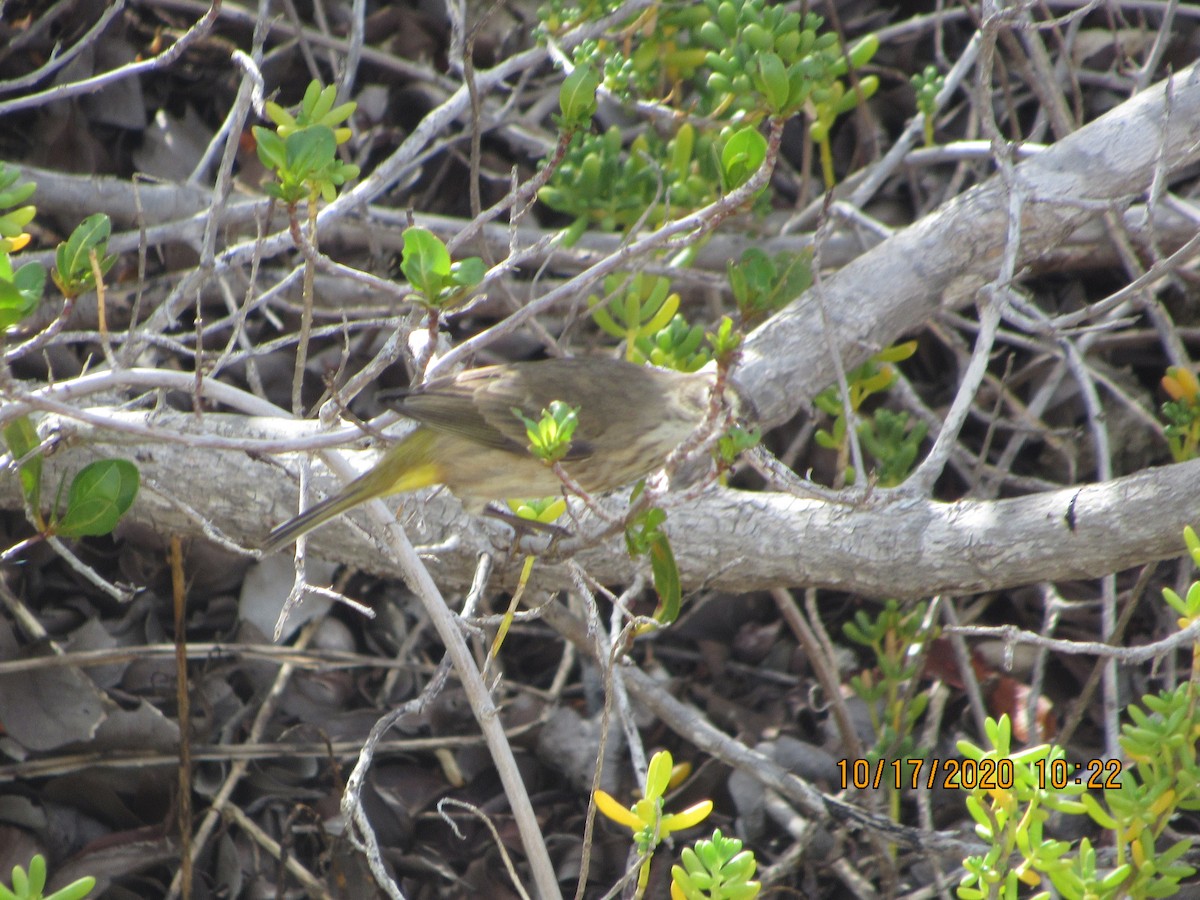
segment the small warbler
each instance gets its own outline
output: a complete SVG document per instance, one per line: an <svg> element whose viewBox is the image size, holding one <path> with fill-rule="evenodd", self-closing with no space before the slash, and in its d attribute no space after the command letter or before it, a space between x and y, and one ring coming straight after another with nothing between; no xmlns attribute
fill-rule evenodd
<svg viewBox="0 0 1200 900"><path fill-rule="evenodd" d="M265 552L277 550L332 518L369 499L444 484L472 514L481 513L488 501L549 496L560 492L563 484L553 470L530 452L524 423L513 410L535 421L555 399L578 409L578 423L562 467L588 493L603 493L631 483L661 467L668 455L704 421L715 376L712 372L679 373L599 356L509 363L470 370L426 382L405 395L397 409L421 425L385 452L378 463L339 493L321 501L273 530L262 545Z"/></svg>

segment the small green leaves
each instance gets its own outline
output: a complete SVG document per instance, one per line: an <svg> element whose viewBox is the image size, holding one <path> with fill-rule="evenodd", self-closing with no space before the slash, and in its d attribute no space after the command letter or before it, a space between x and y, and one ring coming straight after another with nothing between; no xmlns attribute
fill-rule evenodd
<svg viewBox="0 0 1200 900"><path fill-rule="evenodd" d="M257 126L252 129L257 142L258 155L263 164L275 173L277 181L264 183L263 188L271 196L291 205L320 196L328 202L336 198L336 188L358 175L358 166L342 163L336 156L336 138L333 130L326 125L315 125L292 133L285 138L267 129Z"/></svg>
<svg viewBox="0 0 1200 900"><path fill-rule="evenodd" d="M47 533L71 538L109 534L131 505L139 489L139 472L133 463L119 459L100 460L87 465L76 474L68 491L66 507L62 514L52 511L48 520L44 519L40 507L42 488L43 461L40 453L22 462L18 473L24 495L34 514L36 528ZM32 422L26 417L19 417L3 428L3 440L14 460L22 460L39 446L39 438Z"/></svg>
<svg viewBox="0 0 1200 900"><path fill-rule="evenodd" d="M876 460L878 484L883 487L895 487L902 483L912 471L922 443L928 432L928 424L921 421L911 422L907 411L894 411L884 408L875 410L871 418L862 422L859 428L859 436L864 450Z"/></svg>
<svg viewBox="0 0 1200 900"><path fill-rule="evenodd" d="M1177 624L1180 629L1185 629L1200 617L1200 581L1192 583L1185 597L1181 597L1172 589L1168 587L1163 588L1164 601L1178 614ZM1184 529L1185 541L1194 564L1200 567L1200 539L1190 525Z"/></svg>
<svg viewBox="0 0 1200 900"><path fill-rule="evenodd" d="M1167 424L1164 430L1173 459L1178 463L1195 458L1200 450L1200 379L1188 368L1170 366L1161 380L1161 385L1171 399L1162 405L1161 412Z"/></svg>
<svg viewBox="0 0 1200 900"><path fill-rule="evenodd" d="M704 339L703 327L690 325L679 313L680 295L670 291L670 280L663 276L652 276L641 272L632 276L616 273L605 278L604 287L608 296L603 300L594 294L588 300L592 315L598 326L608 334L624 342L626 360L641 364L648 362L660 367L686 372L696 372L709 361L710 355L702 346Z"/></svg>
<svg viewBox="0 0 1200 900"><path fill-rule="evenodd" d="M16 325L29 316L37 307L43 295L46 271L40 264L32 262L27 263L14 272L7 254L0 254L0 330Z"/></svg>
<svg viewBox="0 0 1200 900"><path fill-rule="evenodd" d="M40 443L35 427L27 416L20 416L3 428L3 439L14 461L19 461L30 455ZM28 504L36 512L40 504L43 459L40 453L26 459L19 467L19 477L24 495Z"/></svg>
<svg viewBox="0 0 1200 900"><path fill-rule="evenodd" d="M742 333L734 329L732 319L725 315L721 320L716 331L708 333L706 336L714 357L719 362L723 361L729 362L741 346L743 339Z"/></svg>
<svg viewBox="0 0 1200 900"><path fill-rule="evenodd" d="M352 115L358 105L354 102L349 102L333 107L337 91L333 85L322 87L316 79L308 84L296 117L274 102L268 101L264 107L269 119L276 124L278 136L286 138L299 131L315 125L325 126L333 131L336 144L340 145L348 141L352 133L349 128L339 126Z"/></svg>
<svg viewBox="0 0 1200 900"><path fill-rule="evenodd" d="M567 507L565 497L558 496L534 499L507 500L508 504L513 513L519 518L541 524L551 524L565 512Z"/></svg>
<svg viewBox="0 0 1200 900"><path fill-rule="evenodd" d="M641 512L627 527L625 533L627 548L631 557L648 556L656 592L660 600L652 617L662 625L669 625L677 619L681 610L682 590L679 572L668 537L661 528L667 517L665 511L657 507L652 507Z"/></svg>
<svg viewBox="0 0 1200 900"><path fill-rule="evenodd" d="M877 474L881 481L885 476L892 486L901 483L909 474L927 430L923 422L909 426L908 413L895 413L878 409L871 420L858 423L857 430L864 447L878 461ZM871 396L887 389L897 377L892 364L911 357L918 347L915 341L908 341L885 349L847 374L849 406L852 413L857 414ZM831 386L814 398L814 404L833 419L832 430L818 429L814 437L819 446L837 451L844 457L847 444L847 426L846 413L837 386ZM846 483L853 483L857 474L848 465L844 472Z"/></svg>
<svg viewBox="0 0 1200 900"><path fill-rule="evenodd" d="M22 249L26 245L31 237L23 230L36 216L36 208L32 206L20 206L36 192L36 182L17 182L21 174L14 168L0 162L0 211L8 210L0 214L0 256Z"/></svg>
<svg viewBox="0 0 1200 900"><path fill-rule="evenodd" d="M634 362L648 362L656 366L683 372L694 372L706 365L711 357L707 349L702 346L704 339L704 330L700 325L690 326L681 314L676 314L666 326L653 335L640 335L635 339L636 353L633 357Z"/></svg>
<svg viewBox="0 0 1200 900"><path fill-rule="evenodd" d="M60 243L56 252L56 267L51 277L65 296L74 297L95 287L96 281L91 261L92 252L98 257L98 268L101 274L106 273L116 261L116 255L106 255L107 242L111 234L111 221L106 215L98 213L88 217L76 228L67 241Z"/></svg>
<svg viewBox="0 0 1200 900"><path fill-rule="evenodd" d="M684 849L681 854L682 865L672 866L672 898L681 897L685 900L750 900L758 895L762 885L752 880L757 864L753 851L742 850L742 842L734 838L725 838L718 828L710 840L700 840L692 847Z"/></svg>
<svg viewBox="0 0 1200 900"><path fill-rule="evenodd" d="M757 429L748 429L735 425L728 430L718 441L718 457L723 466L727 468L732 465L741 454L761 441L761 432Z"/></svg>
<svg viewBox="0 0 1200 900"><path fill-rule="evenodd" d="M252 129L260 161L274 173L276 180L262 185L268 194L292 206L303 200L315 201L318 196L329 202L336 198L336 189L359 174L359 166L341 162L335 149L351 137L351 129L338 126L353 113L357 104L350 102L333 107L336 91L334 86L323 87L315 80L309 84L297 115L292 115L276 103L268 102L265 106L268 117L278 126L275 131L257 125Z"/></svg>
<svg viewBox="0 0 1200 900"><path fill-rule="evenodd" d="M586 126L595 114L597 107L596 95L601 79L592 66L584 64L576 67L572 73L565 78L559 94L559 100L561 115L560 128L572 129Z"/></svg>
<svg viewBox="0 0 1200 900"><path fill-rule="evenodd" d="M404 245L402 254L401 271L412 287L428 298L437 298L449 277L451 266L451 257L443 242L427 229L413 226L403 232Z"/></svg>
<svg viewBox="0 0 1200 900"><path fill-rule="evenodd" d="M18 206L33 195L37 185L32 182L18 183L19 171L0 162L0 255L0 332L19 323L33 313L41 300L45 279L45 269L39 264L30 262L14 271L9 254L23 248L30 242L30 235L23 230L33 220L37 209L32 205Z"/></svg>
<svg viewBox="0 0 1200 900"><path fill-rule="evenodd" d="M529 443L528 448L531 453L548 465L552 465L562 460L570 452L572 438L578 423L578 407L572 407L562 401L554 400L547 409L542 410L541 418L536 421L525 416L519 408L513 407L512 412L525 426Z"/></svg>
<svg viewBox="0 0 1200 900"><path fill-rule="evenodd" d="M778 55L772 52L763 52L758 59L758 85L764 96L772 114L783 114L787 107L790 95L790 86L787 72L782 61Z"/></svg>
<svg viewBox="0 0 1200 900"><path fill-rule="evenodd" d="M110 533L135 499L139 486L138 470L130 461L119 459L97 461L86 466L75 476L69 489L66 512L52 527L59 536L69 537L99 536Z"/></svg>
<svg viewBox="0 0 1200 900"><path fill-rule="evenodd" d="M916 103L918 111L923 115L924 119L923 137L925 146L932 146L934 142L934 123L933 118L937 108L937 96L943 89L945 85L945 76L940 74L935 65L929 65L920 73L913 75L910 80L916 93Z"/></svg>
<svg viewBox="0 0 1200 900"><path fill-rule="evenodd" d="M625 150L620 129L615 126L598 135L581 128L575 133L549 184L539 189L538 198L549 207L570 217L576 222L570 233L577 237L591 227L613 232L643 222L651 228L663 222L669 210L676 215L699 208L714 199L719 178L712 137L685 123L667 142L652 131L637 135Z"/></svg>
<svg viewBox="0 0 1200 900"><path fill-rule="evenodd" d="M0 883L0 900L81 900L91 892L95 885L95 878L90 876L79 879L71 884L49 895L43 895L47 878L46 859L40 854L36 854L31 860L28 873L20 865L14 866L12 874L12 891Z"/></svg>
<svg viewBox="0 0 1200 900"><path fill-rule="evenodd" d="M400 268L406 279L419 296L418 301L431 308L442 309L451 308L462 300L484 278L485 268L480 257L470 257L455 264L442 240L428 230L413 225L403 232L404 243Z"/></svg>
<svg viewBox="0 0 1200 900"><path fill-rule="evenodd" d="M679 294L670 291L670 280L661 276L651 276L639 272L631 277L622 273L615 273L605 278L604 287L608 297L603 301L595 295L589 296L588 301L592 316L600 328L613 337L625 342L627 359L637 362L638 339L651 337L670 323L680 304Z"/></svg>
<svg viewBox="0 0 1200 900"><path fill-rule="evenodd" d="M745 326L756 324L799 296L812 285L812 248L806 248L799 252L783 251L771 258L759 248L752 247L744 251L739 262L727 262L727 273L734 299Z"/></svg>
<svg viewBox="0 0 1200 900"><path fill-rule="evenodd" d="M746 182L762 165L766 158L768 146L765 138L754 126L746 126L733 134L726 142L721 152L721 172L723 188L727 191L732 191Z"/></svg>

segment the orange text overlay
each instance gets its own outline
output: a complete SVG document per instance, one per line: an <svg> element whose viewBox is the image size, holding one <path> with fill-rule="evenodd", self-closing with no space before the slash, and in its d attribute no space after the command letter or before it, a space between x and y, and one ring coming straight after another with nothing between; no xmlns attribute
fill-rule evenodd
<svg viewBox="0 0 1200 900"><path fill-rule="evenodd" d="M837 762L841 788L870 789L890 788L896 790L940 787L950 789L1010 790L1015 786L1016 766L1009 758L975 760L943 759L934 757L929 759L918 758L869 760L844 758ZM1119 787L1122 763L1118 760L1091 759L1077 764L1063 759L1042 759L1030 764L1039 789L1061 790L1070 785L1084 785L1093 790Z"/></svg>

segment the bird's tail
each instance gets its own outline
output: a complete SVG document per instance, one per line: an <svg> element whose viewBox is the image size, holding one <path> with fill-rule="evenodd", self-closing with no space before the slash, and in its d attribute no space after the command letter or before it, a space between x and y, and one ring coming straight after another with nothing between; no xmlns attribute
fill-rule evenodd
<svg viewBox="0 0 1200 900"><path fill-rule="evenodd" d="M366 499L356 488L358 481L351 484L345 491L327 498L319 502L272 530L263 543L261 548L264 553L272 553L292 543L301 536Z"/></svg>
<svg viewBox="0 0 1200 900"><path fill-rule="evenodd" d="M270 553L280 549L333 518L369 499L426 487L440 482L442 472L436 461L436 435L428 429L419 428L390 449L374 467L353 481L341 492L324 499L293 518L275 528L267 537L260 548L265 553Z"/></svg>

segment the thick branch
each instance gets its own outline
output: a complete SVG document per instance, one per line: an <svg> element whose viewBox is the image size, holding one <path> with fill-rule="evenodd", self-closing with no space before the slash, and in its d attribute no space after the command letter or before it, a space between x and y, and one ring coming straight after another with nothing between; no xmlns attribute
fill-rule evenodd
<svg viewBox="0 0 1200 900"><path fill-rule="evenodd" d="M811 397L835 379L829 350L836 347L849 369L929 319L941 308L959 308L973 301L976 290L998 277L1007 230L1008 188L996 175L859 257L824 282L825 304L834 334L825 334L815 295L811 290L754 332L748 341L739 381L753 398L764 425L785 422ZM1029 266L1058 247L1071 232L1107 210L1120 208L1148 189L1159 164L1169 173L1200 158L1194 123L1200 120L1200 70L1194 66L1138 95L1015 168L1017 184L1025 193L1018 265Z"/></svg>
<svg viewBox="0 0 1200 900"><path fill-rule="evenodd" d="M668 527L686 586L743 591L774 587L821 586L881 597L919 597L942 592L967 593L1035 582L1090 578L1183 553L1182 526L1196 523L1200 502L1200 460L1150 470L1112 481L1014 499L943 503L878 494L863 506L841 505L778 494L715 490L670 509ZM124 456L136 460L144 480L163 492L145 491L130 516L163 532L199 533L199 528L174 501L188 504L234 539L252 547L275 524L296 510L294 491L280 491L280 462L231 451L197 451L180 443L147 447L143 436L60 422L81 446L56 453L47 460L47 483L99 456ZM430 572L444 585L463 588L469 581L482 535L445 491L401 497L402 522L418 544L450 544L438 552ZM400 575L397 565L342 520L311 535L310 552L384 575ZM154 417L155 426L199 434L247 437L248 418L208 414L202 421L180 414ZM581 553L578 559L599 580L617 584L630 578L630 563L619 540ZM566 586L567 574L544 565L537 569L543 587ZM0 480L0 505L19 504L15 478ZM334 489L336 480L319 464L313 481L319 491ZM111 412L110 416L147 424L145 415ZM347 453L364 467L374 458L371 453ZM269 420L258 420L258 432L270 436Z"/></svg>

